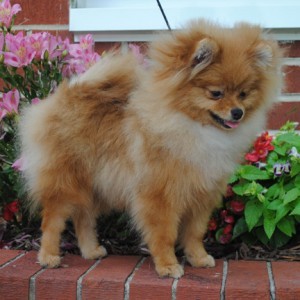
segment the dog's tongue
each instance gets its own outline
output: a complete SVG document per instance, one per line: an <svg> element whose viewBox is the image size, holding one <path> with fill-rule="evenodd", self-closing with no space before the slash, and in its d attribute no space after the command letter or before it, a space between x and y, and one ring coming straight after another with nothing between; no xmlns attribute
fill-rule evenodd
<svg viewBox="0 0 300 300"><path fill-rule="evenodd" d="M239 122L225 121L224 124L231 128L237 128L239 126Z"/></svg>

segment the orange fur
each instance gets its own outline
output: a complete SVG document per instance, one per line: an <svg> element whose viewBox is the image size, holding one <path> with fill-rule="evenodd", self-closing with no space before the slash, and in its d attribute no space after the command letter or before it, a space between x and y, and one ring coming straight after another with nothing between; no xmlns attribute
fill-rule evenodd
<svg viewBox="0 0 300 300"><path fill-rule="evenodd" d="M42 265L54 267L60 264L59 249L60 235L68 218L73 220L83 258L95 258L105 256L107 251L98 244L95 228L96 217L113 209L128 210L147 244L154 259L158 275L178 278L184 273L175 256L174 247L176 240L182 245L188 260L193 266L214 266L214 259L205 252L202 242L211 212L218 204L226 187L227 180L257 132L263 129L266 112L280 88L280 51L276 43L263 38L259 27L240 23L230 30L201 20L191 22L186 28L158 38L149 48L150 68L142 68L131 54L109 54L83 75L61 85L56 93L41 103L25 110L20 125L22 152L26 162L24 172L33 206L41 206L43 219L42 226L43 233L39 260Z"/></svg>

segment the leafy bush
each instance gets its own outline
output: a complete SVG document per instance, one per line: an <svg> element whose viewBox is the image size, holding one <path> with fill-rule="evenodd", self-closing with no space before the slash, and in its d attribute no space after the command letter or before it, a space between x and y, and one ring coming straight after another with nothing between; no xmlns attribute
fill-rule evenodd
<svg viewBox="0 0 300 300"><path fill-rule="evenodd" d="M275 248L285 245L292 237L296 235L297 226L300 222L300 152L300 137L295 131L295 123L287 122L274 137L270 136L267 132L263 133L254 143L252 151L246 154L245 158L247 163L239 166L230 181L230 192L225 198L224 203L224 207L216 213L210 223L210 235L212 235L221 243L228 243L240 236L247 243L253 244L258 240L265 245Z"/></svg>

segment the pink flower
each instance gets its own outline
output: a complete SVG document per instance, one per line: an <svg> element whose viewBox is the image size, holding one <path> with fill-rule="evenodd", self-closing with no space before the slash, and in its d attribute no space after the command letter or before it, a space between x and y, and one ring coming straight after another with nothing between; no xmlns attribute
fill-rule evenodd
<svg viewBox="0 0 300 300"><path fill-rule="evenodd" d="M18 113L18 109L20 98L20 96L18 90L15 89L13 90L3 94L3 100L4 101L0 102L0 121L6 114L13 113Z"/></svg>
<svg viewBox="0 0 300 300"><path fill-rule="evenodd" d="M1 102L0 105L0 121L6 116L7 112L6 110L1 107Z"/></svg>
<svg viewBox="0 0 300 300"><path fill-rule="evenodd" d="M79 44L73 44L69 45L69 49L70 55L74 57L75 58L81 58L85 56L85 55L92 54L93 52L94 41L92 36L93 35L89 34L88 35L80 37L80 41Z"/></svg>
<svg viewBox="0 0 300 300"><path fill-rule="evenodd" d="M46 35L45 38L45 49L44 56L43 58L51 60L53 60L58 57L61 53L63 51L60 51L58 41L56 37L48 33L43 33Z"/></svg>
<svg viewBox="0 0 300 300"><path fill-rule="evenodd" d="M145 62L145 56L141 53L140 46L133 44L129 44L128 46L129 48L137 59L140 64L144 64Z"/></svg>
<svg viewBox="0 0 300 300"><path fill-rule="evenodd" d="M24 171L24 159L25 158L21 157L19 158L12 164L12 168L17 171Z"/></svg>
<svg viewBox="0 0 300 300"><path fill-rule="evenodd" d="M45 50L46 52L45 37L46 33L44 32L42 33L35 33L30 35L26 37L27 39L27 43L30 43L31 47L34 49L35 53L35 58L40 59L42 59L44 55Z"/></svg>
<svg viewBox="0 0 300 300"><path fill-rule="evenodd" d="M5 64L10 65L16 67L21 67L30 64L35 56L35 51L32 47L30 43L28 43L26 38L24 38L23 33L24 32L19 32L17 35L13 35L8 33L6 36L6 40L7 52L4 52L4 60Z"/></svg>
<svg viewBox="0 0 300 300"><path fill-rule="evenodd" d="M0 4L0 21L4 26L8 28L10 27L13 16L17 14L20 10L21 12L21 6L18 4L14 4L12 7L9 0L3 0Z"/></svg>
<svg viewBox="0 0 300 300"><path fill-rule="evenodd" d="M35 98L31 100L31 104L36 105L42 101L40 99L36 97L37 98Z"/></svg>

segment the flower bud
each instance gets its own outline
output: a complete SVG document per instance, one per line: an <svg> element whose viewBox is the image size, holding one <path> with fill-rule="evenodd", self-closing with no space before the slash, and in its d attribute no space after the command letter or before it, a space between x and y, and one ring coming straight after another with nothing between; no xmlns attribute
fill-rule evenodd
<svg viewBox="0 0 300 300"><path fill-rule="evenodd" d="M49 52L47 49L44 53L44 59L47 60L49 59Z"/></svg>

